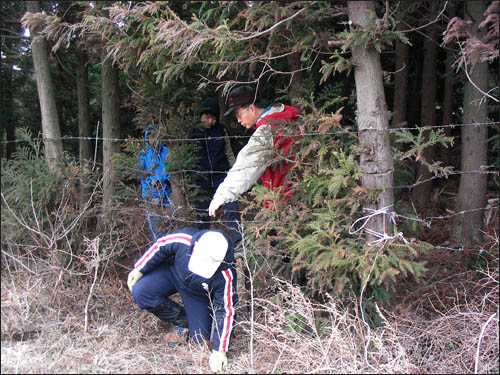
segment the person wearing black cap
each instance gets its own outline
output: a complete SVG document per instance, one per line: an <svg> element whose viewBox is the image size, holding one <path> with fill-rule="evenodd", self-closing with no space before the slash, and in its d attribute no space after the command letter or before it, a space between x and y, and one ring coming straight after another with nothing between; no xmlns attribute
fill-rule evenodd
<svg viewBox="0 0 500 375"><path fill-rule="evenodd" d="M284 160L273 164L273 149L279 151L280 155L288 159L293 159L293 155L290 155L293 141L292 137L284 135L281 127L289 125L298 119L300 112L294 107L282 104L264 108L258 103L255 90L248 86L242 86L231 91L228 97L228 109L225 115L234 113L238 122L247 129L256 129L246 145L239 152L235 162L224 180L217 189L209 206L209 215L214 216L219 207L230 202L236 201L240 195L247 191L260 177L265 187L270 190L277 190L285 196L286 202L292 193L285 181L288 172L294 164ZM264 204L268 207L272 204L268 201Z"/></svg>
<svg viewBox="0 0 500 375"><path fill-rule="evenodd" d="M197 343L210 339L212 320L216 324L212 338L213 350L209 359L210 369L214 372L220 372L227 364L226 352L228 351L235 320L235 306L238 300L236 271L234 267L234 250L230 239L220 231L200 231L193 228L185 228L178 231L164 234L157 239L134 264L134 268L128 275L127 284L134 300L140 309L145 309L162 320L173 324L174 331L180 337L177 342L182 342L187 336L188 330L190 339ZM180 294L184 307L168 298L176 292Z"/></svg>
<svg viewBox="0 0 500 375"><path fill-rule="evenodd" d="M210 218L207 211L210 200L217 188L224 179L228 170L234 162L234 155L224 127L219 121L219 106L217 100L211 97L207 97L200 102L199 112L201 116L201 123L191 133L191 138L194 138L198 146L196 154L198 158L198 166L196 171L195 182L199 188L199 192L194 203L198 211L198 229L210 229ZM224 210L225 224L228 228L232 241L236 249L241 240L240 225L240 214L238 210L237 202L233 201L224 205Z"/></svg>

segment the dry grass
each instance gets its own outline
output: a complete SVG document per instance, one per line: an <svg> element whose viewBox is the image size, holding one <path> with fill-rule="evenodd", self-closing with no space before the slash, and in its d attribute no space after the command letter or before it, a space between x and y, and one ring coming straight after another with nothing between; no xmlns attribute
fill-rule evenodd
<svg viewBox="0 0 500 375"><path fill-rule="evenodd" d="M237 322L230 351L228 373L497 373L499 369L498 298L498 238L492 236L484 251L497 256L488 261L492 268L480 272L467 270L449 258L440 260L432 253L434 267L423 285L398 284L399 293L390 311L378 309L384 324L369 329L357 312L361 301L341 301L328 297L321 303L310 301L295 285L267 275L266 291L246 290L238 309ZM81 253L70 252L72 269L60 267L49 258L23 258L9 247L2 248L1 312L1 373L207 373L210 344L196 345L190 343L170 349L164 340L169 327L150 314L139 310L133 302L125 284L128 270L140 251L133 250L126 254L120 250L126 244L134 249L143 249L142 243L134 245L130 238L117 236L108 245L86 240L87 249ZM257 271L248 282L240 282L239 286L252 285L259 276ZM128 230L123 233L142 233Z"/></svg>
<svg viewBox="0 0 500 375"><path fill-rule="evenodd" d="M498 269L485 273L483 279L476 283L474 295L466 295L471 289L469 284L456 285L456 297L453 301L436 298L398 305L392 312L380 311L385 324L368 332L352 303L348 306L331 299L321 304L310 301L294 285L276 279L275 295L270 297L254 297L253 303L241 305L231 349L228 354L230 366L227 372L238 373L461 373L475 372L476 365L479 373L496 373L498 369ZM151 315L136 308L124 284L126 273L110 272L95 285L88 306L88 332L85 331L85 309L93 280L90 275L82 279L54 276L51 272L35 274L10 271L2 275L1 296L2 300L1 321L1 373L208 373L209 343L202 345L187 344L170 350L164 339L168 327ZM439 301L443 304L432 315L428 310Z"/></svg>
<svg viewBox="0 0 500 375"><path fill-rule="evenodd" d="M208 360L208 349L191 345L180 347L174 351L170 350L163 340L165 329L156 318L138 310L133 303L127 290L119 283L103 283L94 290L88 333L84 329L84 310L88 289L81 285L50 285L50 282L39 277L19 275L8 280L2 277L2 373L165 373L206 372L205 364Z"/></svg>

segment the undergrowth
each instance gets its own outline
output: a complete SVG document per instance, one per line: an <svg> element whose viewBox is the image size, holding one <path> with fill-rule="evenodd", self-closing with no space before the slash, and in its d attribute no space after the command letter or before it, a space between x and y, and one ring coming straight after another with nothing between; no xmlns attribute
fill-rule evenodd
<svg viewBox="0 0 500 375"><path fill-rule="evenodd" d="M246 255L238 266L241 300L237 310L236 326L230 351L228 373L358 373L371 372L440 373L498 373L498 235L498 212L486 229L487 241L472 254L441 255L436 249L421 251L411 240L407 243L396 238L385 246L364 247L361 240L348 232L360 216L358 209L370 194L360 189L358 172L354 157L343 150L342 145L350 140L344 132L319 145L312 144L299 157L304 166L312 164L315 174L298 169L291 177L296 191L294 205L282 205L272 194L255 188L245 216L253 215L244 233L243 250ZM45 166L38 144L20 151L16 160L2 164L1 373L207 373L210 343L169 348L163 339L169 328L152 315L137 309L126 286L126 277L132 265L150 242L140 203L124 192L115 202L111 220L100 224L99 210L101 195L99 180L86 180L92 188L85 185L85 169L68 159L62 176L52 176ZM260 206L265 198L275 203L270 210L261 210ZM386 304L387 294L391 296L391 305ZM313 210L299 210L310 205Z"/></svg>

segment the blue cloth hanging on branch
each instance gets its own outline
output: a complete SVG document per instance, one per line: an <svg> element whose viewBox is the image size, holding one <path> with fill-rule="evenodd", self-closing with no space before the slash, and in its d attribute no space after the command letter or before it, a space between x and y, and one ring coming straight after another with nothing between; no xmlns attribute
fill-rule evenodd
<svg viewBox="0 0 500 375"><path fill-rule="evenodd" d="M164 171L167 167L168 155L168 149L166 145L162 143L158 144L151 144L148 137L159 128L151 124L146 128L145 135L145 147L141 151L139 155L142 169L145 173L141 179L142 197L156 206L163 208L173 205L170 199L171 190L170 175ZM147 220L154 239L158 238L159 227L161 224L161 218L153 212L148 212Z"/></svg>

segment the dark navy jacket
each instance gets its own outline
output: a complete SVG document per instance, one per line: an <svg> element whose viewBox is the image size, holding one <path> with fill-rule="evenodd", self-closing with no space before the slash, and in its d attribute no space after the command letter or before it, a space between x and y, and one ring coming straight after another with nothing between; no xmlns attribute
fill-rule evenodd
<svg viewBox="0 0 500 375"><path fill-rule="evenodd" d="M217 122L213 127L208 129L200 125L196 126L191 133L192 138L199 138L195 141L199 148L196 153L198 161L197 171L210 173L199 173L196 177L196 184L201 187L217 187L224 180L226 173L231 167L225 152L227 139L227 133L221 123Z"/></svg>
<svg viewBox="0 0 500 375"><path fill-rule="evenodd" d="M231 334L233 329L235 312L234 308L238 298L236 290L237 282L236 271L234 267L234 250L230 239L222 232L228 242L229 246L224 260L215 273L210 279L206 279L189 271L188 266L195 242L207 230L199 230L192 228L184 228L180 230L160 236L155 242L134 264L134 268L145 274L165 262L172 264L171 270L175 280L176 287L197 298L205 299L208 303L212 302L218 327L224 327L213 337L213 349L226 352L229 346Z"/></svg>

